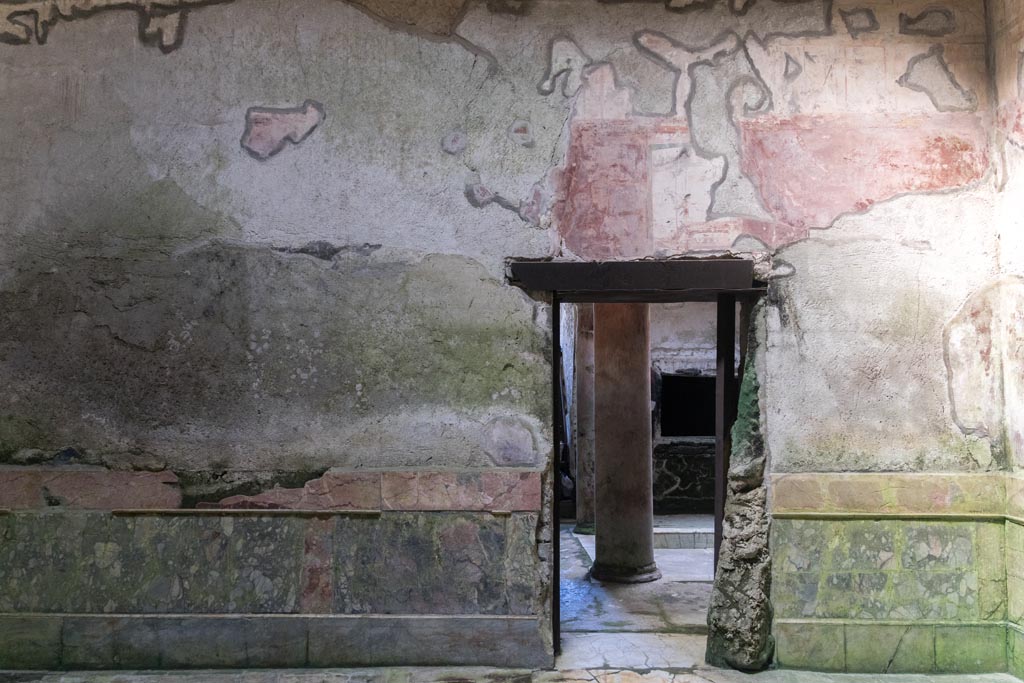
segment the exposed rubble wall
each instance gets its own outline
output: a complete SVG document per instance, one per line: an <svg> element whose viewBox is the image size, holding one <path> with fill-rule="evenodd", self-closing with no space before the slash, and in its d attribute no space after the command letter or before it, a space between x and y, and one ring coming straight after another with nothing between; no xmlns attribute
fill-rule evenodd
<svg viewBox="0 0 1024 683"><path fill-rule="evenodd" d="M775 496L775 537L831 551L790 572L778 543L770 547L775 581L803 581L796 603L775 602L777 662L869 670L892 668L864 658L881 628L926 619L920 655L892 658L907 670L1006 666L989 647L1008 619L994 601L1000 579L989 523L915 522L905 516L964 510L943 476L1000 477L1020 462L1010 402L988 405L996 378L1006 376L1020 249L1006 248L1017 237L1019 95L1006 95L1021 23L1007 0L986 17L983 0L770 0L638 3L342 0L22 1L0 1L0 240L0 507L13 510L0 519L0 666L229 666L402 663L550 664L550 521L546 517L551 450L547 308L504 283L506 257L623 258L730 252L754 257L771 290L759 319L758 415L771 489L786 476L811 478L789 498ZM890 521L894 558L868 572L830 545L858 530L821 517L835 505L855 516L890 514L885 492L868 511L800 495L854 472L904 477L907 489L931 492ZM1000 341L956 345L962 326L987 316ZM762 497L735 494L730 509L768 523ZM863 580L883 591L881 607L858 608ZM761 648L755 658L719 650L722 660L750 668L768 661ZM839 629L846 648L827 661L814 655ZM977 656L938 658L940 642L976 649Z"/></svg>

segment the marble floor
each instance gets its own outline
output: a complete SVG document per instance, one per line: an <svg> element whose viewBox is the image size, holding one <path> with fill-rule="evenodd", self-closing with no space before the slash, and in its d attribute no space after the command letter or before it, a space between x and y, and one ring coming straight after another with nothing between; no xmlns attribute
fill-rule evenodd
<svg viewBox="0 0 1024 683"><path fill-rule="evenodd" d="M570 525L564 525L560 539L561 579L560 583L562 651L557 663L558 668L567 670L621 668L664 669L690 669L703 663L705 644L707 610L711 591L713 551L702 549L655 549L655 560L664 575L659 581L642 584L605 583L589 578L589 570L594 558L594 536L573 534Z"/></svg>

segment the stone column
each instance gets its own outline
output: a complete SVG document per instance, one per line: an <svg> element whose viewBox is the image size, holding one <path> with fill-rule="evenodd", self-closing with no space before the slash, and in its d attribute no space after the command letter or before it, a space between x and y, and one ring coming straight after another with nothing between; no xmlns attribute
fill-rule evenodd
<svg viewBox="0 0 1024 683"><path fill-rule="evenodd" d="M650 383L649 310L648 304L595 304L595 316L596 552L591 576L603 581L634 583L652 581L662 577L654 561L653 545L652 438Z"/></svg>
<svg viewBox="0 0 1024 683"><path fill-rule="evenodd" d="M576 524L574 533L595 534L595 483L594 472L595 460L594 445L594 383L595 379L594 354L594 304L577 304L577 322L575 352L575 399L576 421Z"/></svg>

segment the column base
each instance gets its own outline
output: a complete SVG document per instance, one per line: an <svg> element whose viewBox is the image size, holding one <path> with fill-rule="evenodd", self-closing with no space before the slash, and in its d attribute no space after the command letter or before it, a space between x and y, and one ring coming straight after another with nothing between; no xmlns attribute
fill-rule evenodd
<svg viewBox="0 0 1024 683"><path fill-rule="evenodd" d="M596 535L596 525L592 522L587 523L580 523L576 524L572 531L574 534L585 535Z"/></svg>
<svg viewBox="0 0 1024 683"><path fill-rule="evenodd" d="M655 562L639 567L627 567L607 565L595 562L591 569L590 574L592 578L605 582L633 584L650 582L660 579L662 575Z"/></svg>

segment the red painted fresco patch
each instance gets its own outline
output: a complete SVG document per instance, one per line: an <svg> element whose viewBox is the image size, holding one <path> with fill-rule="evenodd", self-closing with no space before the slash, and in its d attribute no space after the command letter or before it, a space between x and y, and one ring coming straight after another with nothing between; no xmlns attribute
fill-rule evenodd
<svg viewBox="0 0 1024 683"><path fill-rule="evenodd" d="M808 229L773 221L760 221L755 219L727 217L688 226L680 244L676 245L679 251L720 251L732 247L738 238L745 236L754 238L770 249L785 245L807 237Z"/></svg>
<svg viewBox="0 0 1024 683"><path fill-rule="evenodd" d="M431 472L408 471L404 472L384 472L382 483L382 508L386 510L398 510L415 511L426 510L535 511L540 509L542 496L540 474L535 472L495 471L467 472Z"/></svg>
<svg viewBox="0 0 1024 683"><path fill-rule="evenodd" d="M1006 103L1001 106L998 111L997 121L999 129L1013 142L1024 147L1024 102L1014 100Z"/></svg>
<svg viewBox="0 0 1024 683"><path fill-rule="evenodd" d="M790 120L760 119L745 122L742 128L743 148L743 171L759 188L767 208L779 221L800 228L827 227L843 213L865 210L876 203L904 193L941 190L963 186L983 177L989 162L984 130L975 115L948 114L921 118L867 117L862 116L798 117Z"/></svg>
<svg viewBox="0 0 1024 683"><path fill-rule="evenodd" d="M566 166L558 176L559 198L553 208L566 247L578 256L594 259L641 256L650 253L651 247L649 197L648 131L629 121L587 121L573 125Z"/></svg>

